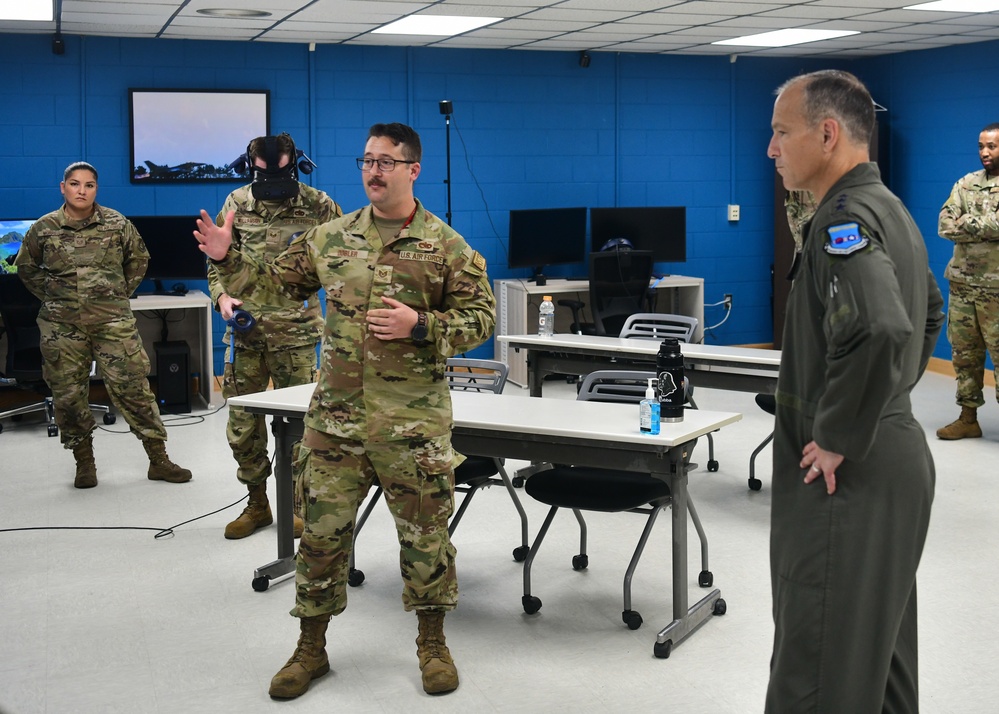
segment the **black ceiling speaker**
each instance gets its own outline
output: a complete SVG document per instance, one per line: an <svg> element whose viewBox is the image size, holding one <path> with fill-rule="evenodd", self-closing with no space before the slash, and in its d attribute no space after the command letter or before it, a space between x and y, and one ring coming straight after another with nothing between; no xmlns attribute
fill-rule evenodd
<svg viewBox="0 0 999 714"><path fill-rule="evenodd" d="M582 68L586 68L590 66L591 58L590 54L585 50L580 52L579 61L579 66Z"/></svg>
<svg viewBox="0 0 999 714"><path fill-rule="evenodd" d="M58 55L63 55L65 52L65 43L60 33L56 33L52 38L52 50L53 54Z"/></svg>

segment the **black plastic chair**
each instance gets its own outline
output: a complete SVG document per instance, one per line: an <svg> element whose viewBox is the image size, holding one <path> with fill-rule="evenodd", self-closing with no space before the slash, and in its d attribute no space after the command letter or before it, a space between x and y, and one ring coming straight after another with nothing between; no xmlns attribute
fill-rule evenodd
<svg viewBox="0 0 999 714"><path fill-rule="evenodd" d="M571 560L574 571L586 569L589 563L586 551L587 529L581 511L630 512L646 514L647 520L624 577L624 595L622 621L632 630L638 629L643 621L640 613L632 609L631 590L632 578L659 513L672 504L670 489L666 482L649 474L613 469L557 465L549 469L536 472L526 480L525 489L530 496L551 507L524 563L524 592L522 603L526 613L534 614L542 607L542 601L531 593L531 571L533 561L557 512L562 508L571 508L580 526L580 550ZM584 379L577 400L637 403L643 399L649 378L655 376L653 372L602 370L588 374ZM702 568L698 580L701 587L711 587L714 578L708 567L707 540L691 498L687 498L688 510L701 542ZM697 468L689 460L690 452L684 456L687 468Z"/></svg>
<svg viewBox="0 0 999 714"><path fill-rule="evenodd" d="M619 335L621 338L644 339L661 341L667 337L675 337L683 343L691 343L698 324L698 318L691 316L651 312L653 313L636 313L629 316L626 320Z"/></svg>
<svg viewBox="0 0 999 714"><path fill-rule="evenodd" d="M37 325L37 318L41 305L40 300L28 290L16 274L0 274L0 312L5 328L7 340L7 350L4 375L0 380L0 386L16 387L32 391L42 398L38 401L0 412L0 420L9 418L17 419L27 414L45 412L48 437L56 437L59 432L55 420L55 412L51 392L44 380L42 369L43 360L40 348L40 331ZM104 412L106 425L115 423L115 417L105 405L91 404L91 409ZM0 423L0 433L4 429Z"/></svg>
<svg viewBox="0 0 999 714"><path fill-rule="evenodd" d="M453 534L475 494L481 489L496 485L504 485L521 519L521 545L513 549L513 559L518 562L524 561L529 551L529 537L527 516L505 467L503 458L470 455L455 470L455 491L465 495L449 524L449 535ZM502 393L508 374L507 364L492 360L465 358L452 358L447 361L446 378L452 391L468 391ZM356 569L354 555L358 534L383 492L379 485L368 501L354 527L354 546L351 550L348 584L356 587L363 583L365 578L363 571Z"/></svg>
<svg viewBox="0 0 999 714"><path fill-rule="evenodd" d="M697 317L664 313L636 313L627 318L619 336L623 338L634 339L661 340L667 337L675 337L683 343L691 343L698 324ZM718 472L719 463L714 456L713 436L709 433L707 437L708 445L708 454L707 471ZM693 397L694 389L687 384L686 401L693 408L698 408Z"/></svg>
<svg viewBox="0 0 999 714"><path fill-rule="evenodd" d="M755 473L755 465L756 459L759 454L774 438L773 430L759 445L752 453L749 464L749 474L748 485L750 490L757 491L761 490L763 482L756 478ZM757 394L755 400L758 406L766 412L775 416L776 408L776 402L775 395L771 394Z"/></svg>

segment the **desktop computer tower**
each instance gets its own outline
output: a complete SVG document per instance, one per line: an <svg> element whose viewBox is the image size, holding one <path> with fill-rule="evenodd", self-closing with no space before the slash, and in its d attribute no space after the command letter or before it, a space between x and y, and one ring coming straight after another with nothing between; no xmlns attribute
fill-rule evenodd
<svg viewBox="0 0 999 714"><path fill-rule="evenodd" d="M183 341L154 342L156 365L156 399L160 412L166 414L191 413L190 347Z"/></svg>

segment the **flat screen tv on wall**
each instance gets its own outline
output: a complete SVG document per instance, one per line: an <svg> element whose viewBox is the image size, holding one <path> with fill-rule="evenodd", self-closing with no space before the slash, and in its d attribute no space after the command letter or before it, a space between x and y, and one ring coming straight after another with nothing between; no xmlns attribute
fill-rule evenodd
<svg viewBox="0 0 999 714"><path fill-rule="evenodd" d="M269 135L269 90L217 90L141 89L133 88L129 90L131 183L138 184L174 183L182 182L245 181L246 177L237 173L228 166L243 152L254 137Z"/></svg>
<svg viewBox="0 0 999 714"><path fill-rule="evenodd" d="M26 233L36 219L0 219L0 274L17 272L14 260L20 248Z"/></svg>

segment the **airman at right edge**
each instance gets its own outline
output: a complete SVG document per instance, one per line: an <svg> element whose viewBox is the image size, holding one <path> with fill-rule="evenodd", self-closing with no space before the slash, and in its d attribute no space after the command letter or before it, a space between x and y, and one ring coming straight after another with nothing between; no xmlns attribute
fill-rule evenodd
<svg viewBox="0 0 999 714"><path fill-rule="evenodd" d="M977 409L985 403L983 395L986 349L991 357L999 384L999 251L999 123L992 123L982 129L978 142L978 150L983 169L968 174L957 181L940 212L938 231L940 236L954 243L954 250L944 274L950 283L947 335L952 347L952 361L957 380L956 401L961 408L960 416L953 422L937 430L937 437L946 440L982 437L982 431L977 418Z"/></svg>

